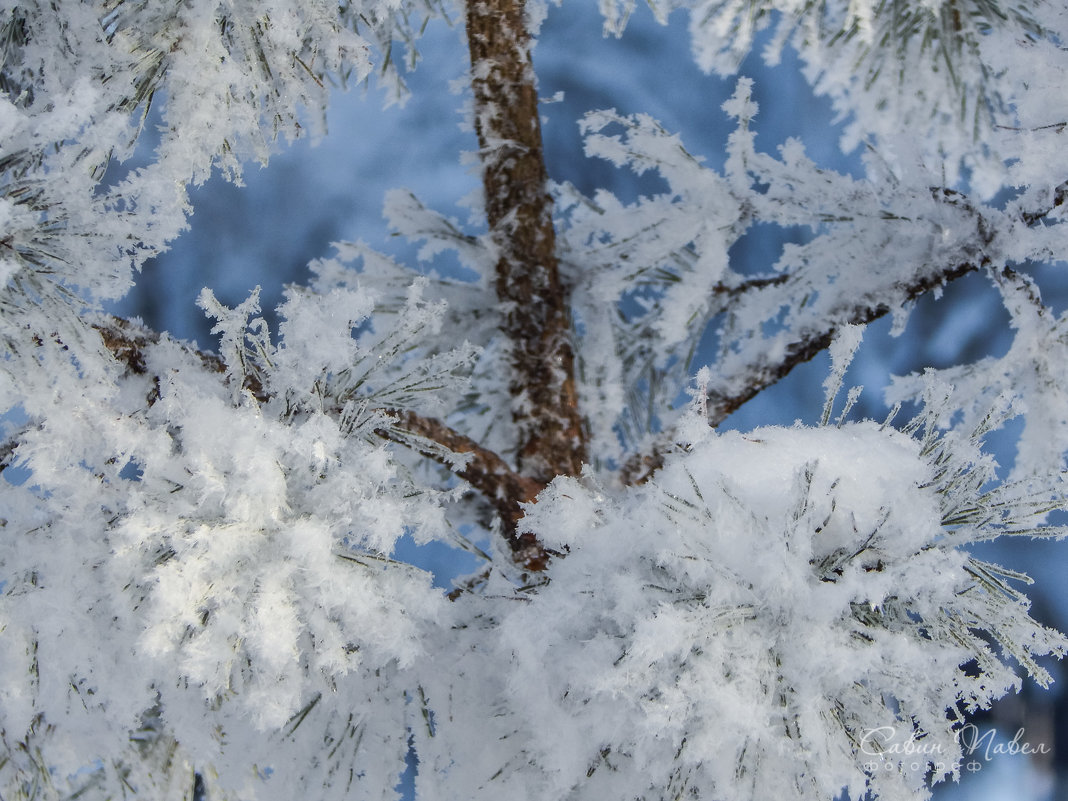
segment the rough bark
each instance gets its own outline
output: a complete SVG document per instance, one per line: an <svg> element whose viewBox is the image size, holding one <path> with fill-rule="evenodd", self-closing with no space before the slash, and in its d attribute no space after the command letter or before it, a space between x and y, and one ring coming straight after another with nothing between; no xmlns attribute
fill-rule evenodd
<svg viewBox="0 0 1068 801"><path fill-rule="evenodd" d="M497 254L496 291L504 309L502 330L510 345L512 414L518 442L517 467L521 473L543 484L560 474L577 475L586 459L586 439L577 402L568 296L558 273L550 196L543 156L535 80L530 54L531 44L522 0L472 0L467 7L467 32L471 61L475 124L479 142L486 215Z"/></svg>

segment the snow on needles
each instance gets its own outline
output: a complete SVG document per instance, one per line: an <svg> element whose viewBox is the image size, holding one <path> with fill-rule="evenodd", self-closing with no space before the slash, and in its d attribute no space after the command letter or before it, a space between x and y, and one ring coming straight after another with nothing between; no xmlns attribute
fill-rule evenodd
<svg viewBox="0 0 1068 801"><path fill-rule="evenodd" d="M1027 603L1006 584L997 567L976 561L960 545L1008 530L1003 519L948 525L952 509L989 505L974 481L986 474L974 440L904 435L869 422L833 427L763 428L744 434L709 434L673 459L645 486L612 497L587 480L558 479L529 510L527 525L553 547L570 549L568 557L554 565L550 584L502 619L498 653L511 663L503 691L537 698L519 719L528 767L517 770L515 788L521 798L677 798L686 793L732 801L756 798L827 799L847 788L852 798L913 799L926 796L927 780L955 773L961 752L955 733L965 711L982 708L1019 684L1013 652L1042 683L1049 679L1030 657L1063 652L1067 640L1030 619ZM525 794L517 788L533 780L539 789Z"/></svg>
<svg viewBox="0 0 1068 801"><path fill-rule="evenodd" d="M957 768L962 717L1017 687L1023 672L1048 685L1039 657L1064 654L1066 639L1034 622L1016 584L1027 577L972 557L963 546L1001 536L1063 537L1046 515L1065 506L1068 321L1045 306L1024 265L1063 256L1068 173L1062 155L1065 13L1047 2L1011 2L1004 17L950 3L650 0L658 17L688 4L699 65L727 72L761 26L778 19L770 55L790 39L807 65L807 78L850 116L849 144L872 143L864 180L819 167L793 139L772 155L756 147L754 83L744 77L723 110L736 121L717 171L648 115L592 112L583 125L588 154L662 179L667 190L631 201L554 185L560 279L545 284L573 322L574 376L562 356L543 380L576 383L591 464L544 487L515 532L507 528L544 482L524 473L513 412L526 398L505 319L497 238L428 208L409 191L389 194L385 210L397 233L422 242L419 259L453 251L463 271L423 274L355 242L314 263L311 286L288 288L273 332L256 291L232 308L206 288L199 299L220 338L217 356L103 311L186 225L189 188L218 170L237 182L245 164L321 124L331 85L378 75L396 95L403 89L394 59L431 16L454 17L461 7L417 0L18 0L0 12L0 535L0 797L191 799L197 775L211 799L390 799L414 747L421 799L831 799L841 792L911 800ZM707 427L833 341L826 423L863 325L891 312L903 322L913 300L973 271L997 286L1017 337L1008 355L900 380L894 399L925 401L925 412L899 430L869 422L716 434ZM399 560L398 542L457 545L486 563L449 601L427 572ZM980 439L1018 408L1029 415L1010 480L1000 481ZM762 272L731 255L757 222L799 233ZM984 204L953 185L964 169L980 198L1029 181L1005 207ZM150 165L131 162L148 119L162 122ZM621 31L632 0L603 0L610 30ZM623 487L632 458L650 469L644 486ZM697 371L696 415L676 402Z"/></svg>

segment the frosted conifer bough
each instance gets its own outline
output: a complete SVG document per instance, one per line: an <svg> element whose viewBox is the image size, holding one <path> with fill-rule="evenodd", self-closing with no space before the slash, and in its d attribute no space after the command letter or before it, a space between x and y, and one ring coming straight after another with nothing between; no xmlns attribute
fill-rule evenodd
<svg viewBox="0 0 1068 801"><path fill-rule="evenodd" d="M1034 87L1061 85L1068 70L1068 55L1061 44L1065 13L1060 3L1043 0L890 0L878 3L871 0L696 0L650 0L649 4L661 21L674 9L689 10L691 42L695 60L702 69L722 75L735 74L762 30L772 29L761 54L769 64L777 64L786 45L794 48L804 63L805 76L817 93L829 96L846 127L842 143L845 150L871 144L898 167L909 170L915 158L943 165L949 185L959 180L961 167L971 171L971 184L982 196L992 194L1017 167L1006 169L1021 141L1010 132L1030 129L1034 133L1059 120L1049 119L1050 108L1023 102ZM636 0L601 0L607 32L622 33ZM1050 139L1040 134L1027 148L1047 147Z"/></svg>
<svg viewBox="0 0 1068 801"><path fill-rule="evenodd" d="M190 801L201 786L210 801L392 799L414 748L421 800L742 799L923 798L931 781L955 774L962 717L1017 687L1024 673L1047 685L1041 657L1065 653L1066 639L1033 621L1016 572L971 557L966 546L998 537L1062 537L1045 515L1066 505L1068 317L1045 305L1030 266L1064 260L1068 169L1065 153L1068 17L1061 2L651 0L656 15L689 7L694 50L704 68L730 72L763 23L778 25L768 56L791 43L807 65L806 78L851 116L846 144L871 145L863 179L821 168L793 138L771 154L757 141L752 79L741 77L723 111L737 123L723 141L724 169L715 170L649 115L591 111L583 123L587 154L639 172L657 170L667 190L631 201L547 182L530 37L544 11L517 0L344 0L8 0L0 5L0 798L16 801L135 798ZM276 331L261 316L258 289L232 308L205 288L198 303L214 325L218 356L105 310L186 225L189 188L217 170L233 180L283 140L321 131L330 86L378 75L395 100L402 91L395 60L429 18L466 12L482 196L471 205L486 219L468 226L424 206L410 191L389 193L385 210L397 233L422 242L421 258L452 250L474 279L424 275L357 242L313 262L310 286L287 288ZM914 301L967 274L994 285L1013 328L1008 353L897 380L892 401L926 400L925 412L900 430L830 414L863 325L891 313L900 332ZM718 434L709 429L800 364L829 348L832 365L822 425ZM398 558L402 540L463 549L481 566L446 595L427 572ZM1027 416L1008 481L979 446L1013 407ZM737 245L760 224L798 233L768 265L739 262ZM159 120L159 143L146 166L128 169L148 120ZM610 29L622 29L630 0L601 2ZM695 411L675 402L696 371ZM902 741L923 743L924 760L901 758ZM998 206L980 200L1003 187L1018 193ZM953 182L970 169L972 192Z"/></svg>
<svg viewBox="0 0 1068 801"><path fill-rule="evenodd" d="M45 422L20 436L17 465L31 472L33 485L3 483L0 708L4 754L0 767L0 795L16 798L114 797L128 786L145 798L189 799L197 770L211 797L291 800L313 785L318 799L350 799L356 775L389 798L405 763L408 670L422 658L424 630L448 620L445 600L424 571L388 558L405 531L421 542L448 532L441 509L449 494L415 485L374 434L383 402L416 409L446 396L452 372L472 356L469 349L428 361L415 358L417 335L432 334L442 308L424 301L418 284L411 288L394 327L352 335L375 304L372 296L338 288L304 314L306 296L295 289L282 307L282 335L275 340L258 314L258 292L232 310L205 291L200 303L218 321L223 357L206 372L202 356L166 337L142 344L143 374L129 376L122 389L110 383L82 384L59 371L52 378L63 387L82 386L84 395L61 391L35 409ZM39 492L54 502L42 507Z"/></svg>
<svg viewBox="0 0 1068 801"><path fill-rule="evenodd" d="M1021 671L1045 686L1051 678L1034 658L1064 654L1068 639L1036 623L1011 580L1027 578L970 556L963 546L1002 535L1035 535L1034 525L1063 495L1063 486L985 488L992 467L974 438L937 430L930 413L904 433L870 422L821 427L759 428L747 434L699 432L686 453L677 454L643 487L611 494L591 479L558 478L529 510L525 523L553 548L568 549L568 557L552 566L549 585L504 616L498 656L511 662L503 692L523 692L538 700L504 725L519 725L527 738L525 756L506 763L516 788L535 782L527 798L615 798L830 799L846 788L851 798L912 799L927 796L927 782L958 774L961 751L956 732L965 715L1020 687ZM1027 513L1011 512L1005 501L1023 492L1033 505Z"/></svg>

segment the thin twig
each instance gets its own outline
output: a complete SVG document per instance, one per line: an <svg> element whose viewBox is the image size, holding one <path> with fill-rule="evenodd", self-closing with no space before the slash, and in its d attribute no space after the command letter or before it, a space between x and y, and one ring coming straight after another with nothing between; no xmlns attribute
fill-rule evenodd
<svg viewBox="0 0 1068 801"><path fill-rule="evenodd" d="M547 566L549 555L530 532L515 534L523 514L521 503L533 501L544 485L515 471L497 454L437 419L422 416L414 412L397 410L379 410L393 425L377 428L375 433L384 438L402 444L447 467L477 490L495 509L508 533L505 537L516 563L530 570L541 571ZM419 438L430 441L446 451L420 447ZM453 455L467 456L458 461Z"/></svg>
<svg viewBox="0 0 1068 801"><path fill-rule="evenodd" d="M796 366L810 360L829 346L839 328L845 324L866 324L880 318L926 293L970 273L989 267L989 260L982 257L973 261L962 262L939 270L928 270L916 275L910 283L897 286L893 303L862 303L844 307L832 315L824 327L803 332L794 342L788 344L776 359L763 358L745 365L743 370L729 377L717 376L719 387L740 387L734 390L709 389L706 404L709 426L716 427L749 400L790 373ZM674 430L664 433L649 449L633 455L620 470L623 483L632 485L643 483L662 465L667 452L676 447ZM954 190L933 187L932 195L952 205L972 211L976 216L978 234L983 245L989 245L994 234L967 196ZM1057 186L1050 209L1037 212L1020 212L1021 221L1030 226L1038 224L1068 200L1068 183ZM741 291L756 291L785 282L757 278L762 284L745 285ZM1016 275L1009 267L1002 272L1007 279ZM732 290L716 288L715 292L724 293Z"/></svg>

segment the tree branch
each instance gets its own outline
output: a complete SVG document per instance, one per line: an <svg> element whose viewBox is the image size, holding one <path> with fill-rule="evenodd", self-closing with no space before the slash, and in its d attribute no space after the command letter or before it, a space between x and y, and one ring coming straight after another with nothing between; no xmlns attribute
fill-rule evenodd
<svg viewBox="0 0 1068 801"><path fill-rule="evenodd" d="M1027 226L1032 226L1042 221L1048 216L1064 205L1065 201L1068 200L1068 183L1063 183L1054 188L1052 202L1048 209L1035 212L1022 212L1021 217Z"/></svg>
<svg viewBox="0 0 1068 801"><path fill-rule="evenodd" d="M439 420L422 416L412 411L393 409L376 410L389 421L389 425L376 428L375 433L385 439L405 446L447 467L460 478L466 481L490 503L501 518L505 538L515 562L527 570L540 571L546 568L550 555L531 533L515 534L523 513L520 504L533 501L544 485L515 471L497 454ZM159 334L147 328L135 326L127 320L115 317L94 326L108 350L135 375L147 375L146 349L160 340ZM197 350L196 354L206 369L220 374L225 372L225 364L217 355ZM261 404L271 400L265 389L254 377L246 376L245 387ZM11 440L0 445L0 460L10 458L18 442ZM159 395L154 390L147 400L153 404ZM0 461L0 471L5 464Z"/></svg>
<svg viewBox="0 0 1068 801"><path fill-rule="evenodd" d="M104 344L117 360L124 364L131 373L138 375L146 375L148 371L145 359L146 348L159 342L160 334L144 326L138 326L125 319L111 316L107 321L93 324L93 328L99 333ZM220 357L212 353L190 348L207 370L221 374L226 372L226 365ZM244 386L261 404L270 399L265 388L254 375L245 375ZM155 397L150 396L150 403L154 402Z"/></svg>
<svg viewBox="0 0 1068 801"><path fill-rule="evenodd" d="M471 62L476 130L479 142L487 219L497 252L496 291L503 310L502 330L510 343L512 415L518 438L518 469L543 485L559 474L577 475L587 457L587 439L579 409L575 382L569 301L558 271L552 216L552 202L547 190L535 81L530 54L531 46L523 0L471 0L467 5L467 33Z"/></svg>
<svg viewBox="0 0 1068 801"><path fill-rule="evenodd" d="M715 427L749 400L790 373L798 365L810 360L830 345L838 329L845 324L867 324L930 291L972 272L989 266L989 260L983 257L973 261L966 261L938 270L921 271L908 284L894 286L895 296L878 303L862 303L845 306L831 315L827 325L818 329L805 331L795 340L782 349L779 358L773 360L765 358L747 364L742 371L730 376L717 376L720 389L711 389L705 398L709 425ZM649 450L632 456L621 469L622 482L629 485L644 483L663 463L665 454L674 446L674 433L668 431ZM933 186L931 195L976 216L976 232L980 243L984 248L992 242L995 233L967 196L955 190ZM1049 209L1020 212L1020 220L1029 227L1040 224L1068 200L1068 182L1055 188ZM785 284L788 276L776 277L729 289L717 287L713 291L717 293L729 292L734 297L746 292ZM1014 274L1010 267L1002 271L1008 276ZM732 391L726 387L740 387Z"/></svg>
<svg viewBox="0 0 1068 801"><path fill-rule="evenodd" d="M866 324L880 318L931 290L979 269L988 263L984 260L979 263L961 263L940 272L933 272L920 275L912 282L900 288L900 293L893 303L864 304L842 309L824 328L803 332L799 338L788 345L778 359L764 359L748 364L744 373L730 377L730 385L740 385L740 390L709 390L707 397L708 424L714 428L749 400L790 373L796 366L810 360L830 345L839 328L848 324Z"/></svg>
<svg viewBox="0 0 1068 801"><path fill-rule="evenodd" d="M446 467L473 487L494 507L504 526L505 539L511 550L514 561L529 570L544 571L550 556L531 533L515 534L523 514L520 503L533 501L544 485L513 470L499 455L436 419L422 416L410 411L379 410L391 423L390 427L381 427L374 430L379 436L406 446ZM468 457L456 460L456 455Z"/></svg>
<svg viewBox="0 0 1068 801"><path fill-rule="evenodd" d="M437 420L398 410L381 411L390 424L375 430L380 436L404 445L443 464L481 493L500 515L514 560L532 570L544 569L549 555L531 534L516 535L522 503L532 500L556 474L578 475L587 457L587 436L580 413L575 381L569 297L558 268L551 199L548 193L529 34L523 0L472 0L467 7L467 34L470 53L476 131L479 139L486 214L497 256L495 289L502 306L502 330L510 345L512 417L517 437L517 470L513 470L501 457ZM145 374L144 347L159 336L136 330L122 320L98 327L106 346L135 374ZM265 388L253 377L246 379L246 388L260 401L268 400ZM201 354L207 368L220 373L225 367L217 357Z"/></svg>
<svg viewBox="0 0 1068 801"><path fill-rule="evenodd" d="M0 443L0 474L11 464L19 443L19 435L14 435Z"/></svg>
<svg viewBox="0 0 1068 801"><path fill-rule="evenodd" d="M832 315L826 326L802 332L798 338L782 349L777 359L764 358L745 364L743 371L727 376L716 376L719 389L711 388L706 395L707 421L712 428L717 427L731 414L768 387L785 377L797 366L812 359L830 345L839 328L847 324L866 324L874 321L931 290L987 265L985 258L978 263L964 262L942 270L922 273L908 284L899 287L893 302L867 303L844 307ZM674 443L674 432L668 431L649 451L633 455L622 468L621 479L625 485L641 484L663 465L664 457Z"/></svg>

